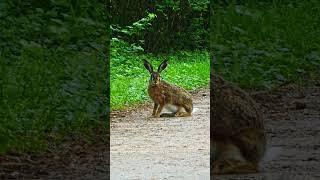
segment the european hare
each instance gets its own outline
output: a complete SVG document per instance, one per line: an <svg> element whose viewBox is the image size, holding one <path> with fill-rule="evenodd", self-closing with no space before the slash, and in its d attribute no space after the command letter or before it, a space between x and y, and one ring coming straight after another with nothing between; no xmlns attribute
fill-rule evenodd
<svg viewBox="0 0 320 180"><path fill-rule="evenodd" d="M148 61L144 60L144 67L148 70L150 74L150 78L148 88L148 93L154 103L154 106L152 116L155 117L160 117L160 114L164 107L166 107L173 112L173 116L191 116L193 108L192 98L191 94L182 88L176 86L168 83L162 80L160 74L167 66L168 60L164 60L159 66L157 72L153 71L153 67ZM177 110L173 110L172 108L173 107ZM185 109L186 112L181 111Z"/></svg>
<svg viewBox="0 0 320 180"><path fill-rule="evenodd" d="M254 100L245 92L239 88L227 82L219 76L211 74L211 119L212 117L211 126L211 143L213 155L211 157L213 161L212 168L212 172L215 174L250 173L258 172L258 167L259 161L264 157L266 146L266 135L264 129L263 118Z"/></svg>

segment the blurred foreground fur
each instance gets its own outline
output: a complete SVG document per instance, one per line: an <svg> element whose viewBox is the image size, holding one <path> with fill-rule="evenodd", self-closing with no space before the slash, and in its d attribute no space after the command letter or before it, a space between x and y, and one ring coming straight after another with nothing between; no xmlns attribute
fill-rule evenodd
<svg viewBox="0 0 320 180"><path fill-rule="evenodd" d="M266 136L264 128L263 117L256 103L246 92L226 81L221 76L210 74L211 78L211 125L211 145L212 149L211 160L212 164L211 167L214 174L252 173L257 172L259 163L264 157L266 149Z"/></svg>

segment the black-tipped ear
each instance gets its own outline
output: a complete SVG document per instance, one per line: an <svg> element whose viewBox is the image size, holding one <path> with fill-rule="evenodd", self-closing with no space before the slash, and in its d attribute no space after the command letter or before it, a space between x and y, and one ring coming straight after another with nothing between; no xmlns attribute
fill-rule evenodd
<svg viewBox="0 0 320 180"><path fill-rule="evenodd" d="M153 73L153 68L151 64L146 60L144 58L143 62L144 60L144 65L147 70L151 73Z"/></svg>
<svg viewBox="0 0 320 180"><path fill-rule="evenodd" d="M167 64L168 60L165 60L159 65L158 70L159 73L164 70L167 66Z"/></svg>

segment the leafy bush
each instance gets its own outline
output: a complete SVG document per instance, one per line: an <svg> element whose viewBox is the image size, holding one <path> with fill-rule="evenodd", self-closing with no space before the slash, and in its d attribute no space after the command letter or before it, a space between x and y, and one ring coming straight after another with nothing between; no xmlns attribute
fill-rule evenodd
<svg viewBox="0 0 320 180"><path fill-rule="evenodd" d="M208 45L208 23L209 13L208 8L209 2L208 0L194 1L195 0L190 1L186 0L178 1L166 0L168 1L126 1L121 0L119 1L112 1L112 14L114 15L112 19L112 24L117 25L118 29L126 29L125 26L128 26L142 18L147 16L151 13L156 15L149 28L145 28L138 31L143 33L132 38L131 34L123 39L131 43L136 43L140 41L145 42L140 44L146 52L152 53L171 52L179 50L190 50L188 51L206 49ZM121 13L122 17L117 16Z"/></svg>
<svg viewBox="0 0 320 180"><path fill-rule="evenodd" d="M156 15L151 13L150 12L147 16L139 20L131 25L127 26L123 28L116 24L112 24L110 27L112 32L111 36L115 38L113 38L114 41L112 42L116 42L119 38L120 39L127 42L132 43L133 49L134 47L138 47L142 50L143 50L142 47L144 45L144 41L142 37L144 36L147 29L147 28L151 26L151 22L156 18Z"/></svg>

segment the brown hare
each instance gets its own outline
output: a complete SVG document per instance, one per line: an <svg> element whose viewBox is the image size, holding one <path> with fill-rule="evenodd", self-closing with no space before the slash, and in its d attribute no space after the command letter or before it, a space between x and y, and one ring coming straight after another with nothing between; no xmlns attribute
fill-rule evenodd
<svg viewBox="0 0 320 180"><path fill-rule="evenodd" d="M168 60L164 60L159 66L157 71L153 71L153 67L148 61L144 60L144 67L148 70L150 74L150 78L148 88L148 93L150 97L154 102L154 106L152 116L155 117L160 117L160 114L164 107L168 108L169 110L173 111L173 116L191 116L193 108L192 98L191 94L182 88L168 83L162 80L160 74L167 66ZM183 112L183 108L185 111L187 112Z"/></svg>
<svg viewBox="0 0 320 180"><path fill-rule="evenodd" d="M220 76L211 74L211 119L212 117L211 126L211 135L212 161L212 173L217 174L248 173L253 173L258 171L258 164L264 156L266 148L266 136L264 128L263 117L255 101L245 92L239 88L227 82L222 78Z"/></svg>

